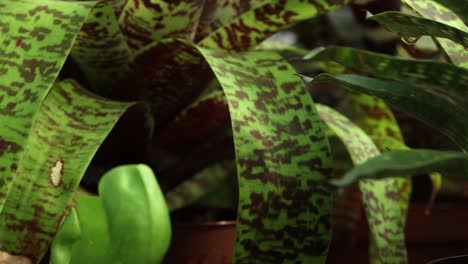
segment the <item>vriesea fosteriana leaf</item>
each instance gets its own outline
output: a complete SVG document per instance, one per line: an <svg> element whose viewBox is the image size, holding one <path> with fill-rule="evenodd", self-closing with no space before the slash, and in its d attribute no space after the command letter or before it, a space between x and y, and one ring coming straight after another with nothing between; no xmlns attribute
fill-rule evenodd
<svg viewBox="0 0 468 264"><path fill-rule="evenodd" d="M326 74L322 74L313 79L315 82L332 82L346 87L352 90L378 97L398 109L409 114L418 119L430 125L445 134L460 146L464 151L468 150L468 116L465 111L459 109L445 100L421 90L399 82L387 81L355 75L344 75L334 76Z"/></svg>
<svg viewBox="0 0 468 264"><path fill-rule="evenodd" d="M454 12L457 16L458 16L466 23L468 20L468 14L466 11L466 6L468 5L468 1L466 0L435 0L435 1Z"/></svg>
<svg viewBox="0 0 468 264"><path fill-rule="evenodd" d="M170 243L171 229L169 211L154 174L147 165L126 165L115 168L105 174L99 184L99 196L85 196L79 195L77 200L76 215L72 210L62 225L52 246L52 263L69 264L92 263L120 263L124 264L141 263L161 263Z"/></svg>
<svg viewBox="0 0 468 264"><path fill-rule="evenodd" d="M5 202L0 215L0 242L4 251L27 256L37 263L46 251L70 203L74 193L91 159L104 139L122 114L132 103L120 103L97 97L82 89L75 82L66 80L55 85L47 96L34 116L34 120L27 141L23 143L23 150L15 166L11 184L5 197Z"/></svg>
<svg viewBox="0 0 468 264"><path fill-rule="evenodd" d="M342 179L335 179L331 181L333 185L344 186L361 179L378 179L406 175L410 176L413 175L433 172L437 171L448 177L456 178L462 180L466 180L468 173L468 154L460 152L450 151L422 150L397 150L385 153L367 161L367 162L355 167L344 175Z"/></svg>
<svg viewBox="0 0 468 264"><path fill-rule="evenodd" d="M363 50L345 47L327 47L314 50L303 58L306 60L315 61L332 61L340 64L354 71L371 75L379 78L396 80L427 89L432 89L438 93L446 95L462 104L468 99L468 89L466 89L466 83L468 83L468 70L451 64L437 62L433 61L406 59Z"/></svg>
<svg viewBox="0 0 468 264"><path fill-rule="evenodd" d="M211 191L216 187L227 177L234 172L234 162L228 161L216 164L207 167L198 172L191 178L183 182L168 192L165 196L168 206L171 211L182 208L195 202L210 191Z"/></svg>
<svg viewBox="0 0 468 264"><path fill-rule="evenodd" d="M465 24L456 14L446 7L438 3L434 0L427 0L423 1L417 0L402 0L402 2L408 5L417 13L423 17L430 19L449 25L465 32L468 32L468 28ZM454 64L468 69L468 53L463 46L456 43L451 40L440 38L437 39L443 49Z"/></svg>
<svg viewBox="0 0 468 264"><path fill-rule="evenodd" d="M401 209L401 199L399 195L399 189L398 182L394 179L389 179L382 181L361 181L359 185L371 232L372 242L374 243L378 253L378 259L374 259L372 263L407 263L407 254L405 249L403 213ZM317 105L317 109L320 117L328 127L334 131L336 135L340 138L348 150L352 159L355 164L360 164L373 157L378 155L379 151L370 138L357 126L345 117L332 109L323 105Z"/></svg>
<svg viewBox="0 0 468 264"><path fill-rule="evenodd" d="M256 51L236 54L199 48L218 78L223 88L229 105L235 143L239 186L239 197L237 229L238 234L235 251L235 259L237 263L248 263L254 258L264 263L291 261L298 261L306 263L324 263L330 237L330 218L331 200L330 191L327 186L320 183L329 176L331 169L331 159L327 142L312 101L305 86L294 74L294 70L278 55L272 52Z"/></svg>
<svg viewBox="0 0 468 264"><path fill-rule="evenodd" d="M401 36L411 41L411 38L418 39L422 36L428 36L439 37L449 39L466 47L468 47L468 33L457 28L433 20L410 15L394 11L389 11L373 15L367 12L367 19L375 20L386 28L401 35Z"/></svg>
<svg viewBox="0 0 468 264"><path fill-rule="evenodd" d="M83 72L89 84L89 89L101 95L107 95L111 94L112 89L117 82L127 73L131 58L130 50L126 43L120 30L112 3L118 2L116 1L100 1L93 9L86 20L77 36L76 40L70 54L77 63Z"/></svg>

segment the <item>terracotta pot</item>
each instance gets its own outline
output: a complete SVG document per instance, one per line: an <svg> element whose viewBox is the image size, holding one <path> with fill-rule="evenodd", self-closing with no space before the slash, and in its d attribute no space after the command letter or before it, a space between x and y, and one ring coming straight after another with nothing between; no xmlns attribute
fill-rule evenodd
<svg viewBox="0 0 468 264"><path fill-rule="evenodd" d="M170 249L165 259L164 263L171 264L228 264L232 263L232 259L235 240L235 221L221 221L217 222L207 222L188 224L173 224L173 236Z"/></svg>

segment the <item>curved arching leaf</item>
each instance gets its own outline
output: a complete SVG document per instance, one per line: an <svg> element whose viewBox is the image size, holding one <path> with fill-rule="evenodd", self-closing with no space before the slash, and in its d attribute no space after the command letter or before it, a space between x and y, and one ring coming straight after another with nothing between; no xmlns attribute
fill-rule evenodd
<svg viewBox="0 0 468 264"><path fill-rule="evenodd" d="M465 24L456 14L446 7L440 4L435 0L427 0L423 1L417 0L403 0L401 1L411 7L414 11L423 17L437 21L451 26L459 29L465 32L468 32L468 28ZM468 54L463 46L455 43L453 41L446 39L438 38L439 43L453 63L461 67L468 68Z"/></svg>
<svg viewBox="0 0 468 264"><path fill-rule="evenodd" d="M337 186L344 186L361 179L381 179L390 177L428 173L437 171L447 176L462 180L466 180L468 173L468 154L460 152L450 151L446 151L426 150L423 149L419 150L397 150L384 153L367 161L367 162L355 167L344 175L342 179L334 179L330 182Z"/></svg>
<svg viewBox="0 0 468 264"><path fill-rule="evenodd" d="M11 185L5 198L5 203L0 214L0 241L3 249L16 254L20 253L32 259L35 263L39 261L47 249L63 217L67 212L70 202L89 163L100 145L120 116L133 103L120 103L97 97L82 89L75 82L66 80L55 85L47 96L36 114L21 156L15 166Z"/></svg>
<svg viewBox="0 0 468 264"><path fill-rule="evenodd" d="M405 248L403 213L401 209L401 198L399 195L399 188L397 180L393 179L388 179L384 181L361 181L359 185L371 232L372 243L374 243L378 253L378 259L372 259L373 263L407 263L407 254ZM323 105L317 105L317 110L322 120L328 127L334 131L349 151L351 158L355 164L360 164L373 157L379 155L379 151L367 134L348 119L332 109Z"/></svg>
<svg viewBox="0 0 468 264"><path fill-rule="evenodd" d="M437 92L449 96L454 100L460 101L461 104L468 99L468 89L465 88L468 81L468 70L451 64L429 61L406 59L363 50L345 47L328 47L316 49L304 57L305 60L316 61L332 61L340 64L354 71L367 74L384 79L396 80L427 89L432 89Z"/></svg>
<svg viewBox="0 0 468 264"><path fill-rule="evenodd" d="M129 49L121 33L117 19L114 13L115 11L112 5L115 1L100 1L93 9L86 20L77 36L76 40L70 54L77 63L83 72L89 85L89 89L101 95L110 95L113 87L127 73L132 57Z"/></svg>
<svg viewBox="0 0 468 264"><path fill-rule="evenodd" d="M349 0L319 1L313 1L291 0L287 1L279 0L272 0L258 7L245 12L240 16L230 21L197 43L202 47L216 49L240 51L244 51L256 45L274 33L291 26L298 22L318 16L328 11L331 11L350 2Z"/></svg>
<svg viewBox="0 0 468 264"><path fill-rule="evenodd" d="M449 39L462 45L468 49L468 33L457 28L433 20L410 15L394 11L389 11L373 15L368 13L367 19L375 20L386 28L403 36L401 37L418 39L422 36L431 36Z"/></svg>
<svg viewBox="0 0 468 264"><path fill-rule="evenodd" d="M411 115L424 122L445 134L460 146L464 151L468 150L468 115L448 102L438 97L416 88L402 83L387 81L371 78L354 75L344 75L334 76L326 74L321 74L312 80L319 82L332 82L346 87L353 90L377 97L396 108Z"/></svg>
<svg viewBox="0 0 468 264"><path fill-rule="evenodd" d="M465 23L468 22L468 15L466 11L466 6L468 5L468 1L466 0L435 0L435 1L454 12L454 13L462 19Z"/></svg>
<svg viewBox="0 0 468 264"><path fill-rule="evenodd" d="M234 162L224 162L209 166L196 173L192 178L183 182L168 192L165 196L170 211L173 211L182 208L195 202L214 188L218 186L226 177L234 171Z"/></svg>

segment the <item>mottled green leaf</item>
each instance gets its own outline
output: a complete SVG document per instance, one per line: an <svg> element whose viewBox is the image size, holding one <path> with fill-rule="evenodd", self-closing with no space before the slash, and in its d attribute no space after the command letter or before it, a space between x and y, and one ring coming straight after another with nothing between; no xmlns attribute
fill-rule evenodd
<svg viewBox="0 0 468 264"><path fill-rule="evenodd" d="M188 40L193 40L203 7L204 0L187 0L181 1L159 0L147 1L149 0L134 0L127 1L119 18L120 27L126 39L128 44L133 50L137 50L155 41L158 41L164 38L180 38Z"/></svg>
<svg viewBox="0 0 468 264"><path fill-rule="evenodd" d="M233 172L234 166L233 162L223 162L225 163L216 164L205 168L198 172L191 178L187 180L168 192L165 196L169 209L172 211L182 208L195 202L204 195L211 191L216 187L228 176Z"/></svg>
<svg viewBox="0 0 468 264"><path fill-rule="evenodd" d="M197 43L203 47L217 49L241 51L246 50L258 44L272 34L289 27L298 22L315 17L344 5L351 1L346 0L324 1L314 1L292 0L287 1L281 0L272 0L263 5L252 9L244 13L240 16L230 21Z"/></svg>
<svg viewBox="0 0 468 264"><path fill-rule="evenodd" d="M387 81L354 75L347 75L333 76L326 74L322 74L313 79L314 81L321 82L330 82L339 84L353 90L377 97L396 108L411 115L424 122L445 134L460 146L464 150L468 150L468 115L448 102L438 97L421 90L402 83Z"/></svg>
<svg viewBox="0 0 468 264"><path fill-rule="evenodd" d="M195 42L197 42L224 25L233 19L239 17L243 13L251 9L254 9L272 0L254 0L256 1L248 0L205 0L204 2L203 11L199 22L197 31L196 33Z"/></svg>
<svg viewBox="0 0 468 264"><path fill-rule="evenodd" d="M331 159L327 142L312 101L304 85L294 74L294 70L277 53L257 51L238 54L200 49L218 78L225 92L229 106L234 135L239 181L239 198L237 226L237 242L235 250L236 263L250 263L253 258L260 262L267 263L294 261L309 263L324 263L330 237L330 216L331 202L330 191L326 185L322 185L322 181L328 177L331 171Z"/></svg>
<svg viewBox="0 0 468 264"><path fill-rule="evenodd" d="M402 2L408 5L421 16L430 19L449 25L465 32L468 32L468 28L465 24L457 15L447 8L433 0L427 0L423 1L417 0L403 0ZM464 68L468 68L468 53L462 45L457 44L450 40L446 39L438 38L438 41L453 63Z"/></svg>
<svg viewBox="0 0 468 264"><path fill-rule="evenodd" d="M326 48L320 48L313 51L303 58L313 61L332 61L340 64L348 68L361 73L369 74L376 77L401 81L421 88L432 89L438 93L450 96L452 99L458 101L461 106L468 100L468 89L466 89L466 83L468 83L468 70L451 64L435 62L436 61L426 61L407 59L356 49L344 47L330 47Z"/></svg>
<svg viewBox="0 0 468 264"><path fill-rule="evenodd" d="M97 149L114 125L119 117L131 103L120 103L97 97L82 89L74 81L64 81L55 85L44 101L34 117L34 122L26 142L23 143L23 151L18 161L13 168L14 172L0 217L0 242L6 251L27 256L36 262L40 259L47 249L67 209L84 172Z"/></svg>
<svg viewBox="0 0 468 264"><path fill-rule="evenodd" d="M406 14L394 11L389 11L374 15L371 14L367 16L368 19L375 20L388 29L399 34L407 39L410 38L418 39L422 36L429 36L445 38L461 44L465 47L468 47L468 33L457 28L432 20Z"/></svg>
<svg viewBox="0 0 468 264"><path fill-rule="evenodd" d="M109 95L111 90L116 83L127 73L131 57L130 51L120 31L119 25L115 16L113 7L109 1L103 1L98 3L87 18L80 31L77 37L70 55L78 64L85 75L91 90L102 95Z"/></svg>
<svg viewBox="0 0 468 264"><path fill-rule="evenodd" d="M344 175L342 179L335 179L331 180L332 184L339 186L344 186L361 179L379 179L404 175L411 175L428 173L437 171L449 177L465 180L468 174L468 154L460 152L450 151L422 150L397 150L385 153L373 158L362 164L355 167Z"/></svg>
<svg viewBox="0 0 468 264"><path fill-rule="evenodd" d="M56 78L72 46L73 41L87 15L95 3L69 3L53 1L27 1L5 0L0 3L0 42L2 46L0 51L0 170L3 172L0 179L0 212L2 207L15 170L29 133L33 120L33 116L40 106ZM62 22L61 26L57 26L52 31L49 24L56 20Z"/></svg>
<svg viewBox="0 0 468 264"><path fill-rule="evenodd" d="M468 5L468 1L466 0L435 0L435 1L454 12L458 16L466 23L468 20L468 13L466 12L466 8Z"/></svg>
<svg viewBox="0 0 468 264"><path fill-rule="evenodd" d="M402 221L401 200L397 181L393 179L388 179L384 181L361 181L359 184L368 221L371 231L372 241L375 245L377 249L379 259L373 260L381 263L407 263L407 256L404 239L404 221ZM379 151L367 134L348 119L332 109L323 105L317 105L317 109L321 119L330 128L331 128L342 141L349 151L351 158L355 164L360 164L373 157L379 155Z"/></svg>

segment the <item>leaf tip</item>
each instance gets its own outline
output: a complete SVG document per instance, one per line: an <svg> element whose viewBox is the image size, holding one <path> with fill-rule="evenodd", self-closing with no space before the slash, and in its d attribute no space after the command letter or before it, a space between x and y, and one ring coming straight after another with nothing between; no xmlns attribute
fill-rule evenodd
<svg viewBox="0 0 468 264"><path fill-rule="evenodd" d="M370 19L375 15L370 12L371 11L366 10L362 10L365 11L365 17L366 19Z"/></svg>

